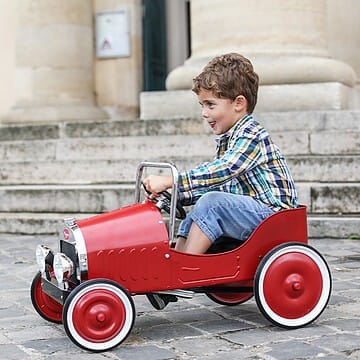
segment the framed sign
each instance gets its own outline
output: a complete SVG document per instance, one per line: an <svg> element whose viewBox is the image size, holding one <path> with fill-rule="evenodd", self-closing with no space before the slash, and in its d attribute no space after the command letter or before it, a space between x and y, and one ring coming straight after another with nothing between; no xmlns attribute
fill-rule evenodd
<svg viewBox="0 0 360 360"><path fill-rule="evenodd" d="M129 11L127 8L123 8L112 11L107 11L96 13L96 19L95 23L96 33L96 54L97 58L105 58L128 57L130 56L130 44L129 21Z"/></svg>

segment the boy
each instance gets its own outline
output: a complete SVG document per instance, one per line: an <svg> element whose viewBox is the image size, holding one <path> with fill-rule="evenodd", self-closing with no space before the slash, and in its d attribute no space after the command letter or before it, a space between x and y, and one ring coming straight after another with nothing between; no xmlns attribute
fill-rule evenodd
<svg viewBox="0 0 360 360"><path fill-rule="evenodd" d="M265 129L257 123L251 115L256 105L259 79L248 59L236 53L230 53L214 58L193 81L193 91L197 94L202 110L202 116L218 137L216 155L214 161L201 164L195 168L179 174L179 200L184 205L196 205L179 226L176 250L196 254L203 254L218 239L224 236L244 241L263 220L274 212L283 209L297 207L297 195L293 180L283 157ZM158 194L172 186L172 176L161 176L149 175L143 182L147 190L151 193L150 198L155 198Z"/></svg>

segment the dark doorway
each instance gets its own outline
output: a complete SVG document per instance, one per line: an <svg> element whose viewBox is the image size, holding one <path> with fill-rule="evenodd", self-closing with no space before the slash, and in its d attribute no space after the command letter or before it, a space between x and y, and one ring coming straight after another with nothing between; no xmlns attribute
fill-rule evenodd
<svg viewBox="0 0 360 360"><path fill-rule="evenodd" d="M167 59L166 36L166 7L165 0L143 0L143 47L144 91L165 90L165 82L167 74Z"/></svg>

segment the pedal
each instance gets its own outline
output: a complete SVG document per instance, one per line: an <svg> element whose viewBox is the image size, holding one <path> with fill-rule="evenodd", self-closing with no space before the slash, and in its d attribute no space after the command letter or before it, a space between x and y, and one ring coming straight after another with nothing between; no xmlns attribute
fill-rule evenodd
<svg viewBox="0 0 360 360"><path fill-rule="evenodd" d="M155 293L161 294L174 295L178 297L190 299L193 298L194 294L195 294L193 291L180 289L177 289L173 290L169 290L159 291Z"/></svg>

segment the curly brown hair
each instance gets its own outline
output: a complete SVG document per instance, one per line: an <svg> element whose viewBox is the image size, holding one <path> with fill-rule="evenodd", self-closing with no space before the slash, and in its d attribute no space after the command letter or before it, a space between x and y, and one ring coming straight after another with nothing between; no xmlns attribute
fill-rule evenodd
<svg viewBox="0 0 360 360"><path fill-rule="evenodd" d="M247 109L248 113L253 113L256 104L259 82L259 77L254 71L253 67L250 61L242 55L235 53L228 53L214 58L208 63L200 74L193 79L193 85L192 89L197 95L203 89L213 91L216 96L220 98L227 98L233 101L237 96L242 95L246 98L248 105Z"/></svg>

